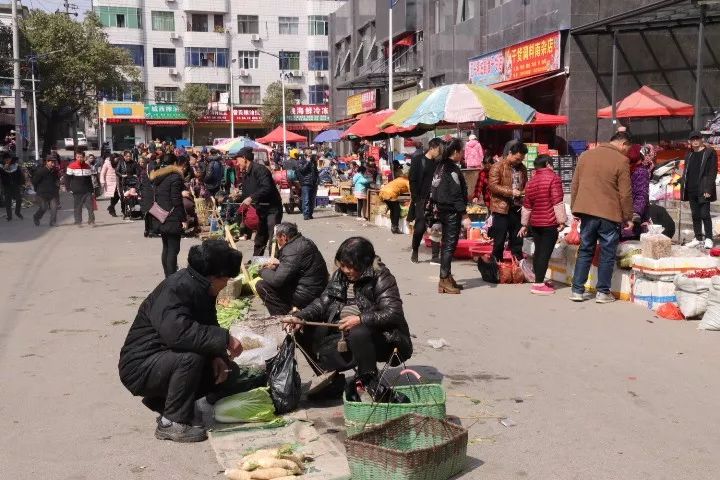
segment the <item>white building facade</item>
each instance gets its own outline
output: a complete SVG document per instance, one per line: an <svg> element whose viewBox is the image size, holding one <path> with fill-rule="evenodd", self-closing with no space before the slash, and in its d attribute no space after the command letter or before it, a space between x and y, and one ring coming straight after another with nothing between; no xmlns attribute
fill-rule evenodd
<svg viewBox="0 0 720 480"><path fill-rule="evenodd" d="M107 123L106 134L116 150L156 138L174 141L188 136L186 124L176 106L178 92L189 83L205 83L213 94L212 110L196 127L195 144L210 144L216 139L230 137L230 103L234 104L235 135L261 136L268 130L261 120L260 107L268 86L283 77L286 88L293 92L295 103L287 128L307 136L323 128L328 120L329 78L328 16L340 6L342 2L327 0L274 0L239 2L227 0L95 0L93 8L103 24L110 43L127 49L142 72L143 91L107 92L100 116Z"/></svg>

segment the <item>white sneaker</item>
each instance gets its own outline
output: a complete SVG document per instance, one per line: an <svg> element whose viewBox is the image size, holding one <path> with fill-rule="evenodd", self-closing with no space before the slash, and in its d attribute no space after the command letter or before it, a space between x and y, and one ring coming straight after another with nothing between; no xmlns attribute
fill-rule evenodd
<svg viewBox="0 0 720 480"><path fill-rule="evenodd" d="M708 238L704 240L704 247L707 249L711 249L714 247L714 243L712 239Z"/></svg>
<svg viewBox="0 0 720 480"><path fill-rule="evenodd" d="M685 246L690 248L694 248L700 245L701 243L699 240L695 239L685 244Z"/></svg>
<svg viewBox="0 0 720 480"><path fill-rule="evenodd" d="M596 296L596 303L600 304L604 304L611 303L616 301L616 299L612 293L608 293L598 292Z"/></svg>

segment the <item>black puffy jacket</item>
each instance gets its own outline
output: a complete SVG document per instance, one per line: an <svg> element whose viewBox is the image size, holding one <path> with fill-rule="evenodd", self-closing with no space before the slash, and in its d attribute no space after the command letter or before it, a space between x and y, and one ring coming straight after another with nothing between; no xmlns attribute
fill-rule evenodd
<svg viewBox="0 0 720 480"><path fill-rule="evenodd" d="M209 157L207 165L206 173L204 178L204 182L208 190L212 193L216 193L220 188L223 180L224 168L222 164L221 157L217 155Z"/></svg>
<svg viewBox="0 0 720 480"><path fill-rule="evenodd" d="M275 270L269 269L263 269L260 275L263 280L276 290L293 291L293 306L304 308L321 295L328 283L329 274L325 261L314 242L299 234L280 249L278 258L279 264Z"/></svg>
<svg viewBox="0 0 720 480"><path fill-rule="evenodd" d="M319 176L317 166L315 162L309 159L304 159L299 162L297 172L298 172L298 176L302 186L308 186L313 187L317 186Z"/></svg>
<svg viewBox="0 0 720 480"><path fill-rule="evenodd" d="M149 176L154 186L154 197L159 206L170 213L163 225L151 215L151 229L154 233L163 234L179 235L183 232L182 224L186 219L182 196L182 191L184 190L183 175L183 170L179 167L172 165L152 171Z"/></svg>
<svg viewBox="0 0 720 480"><path fill-rule="evenodd" d="M45 166L44 166L37 169L33 175L32 180L33 187L38 195L39 196L44 199L49 200L58 196L59 190L59 179L57 169L49 169Z"/></svg>
<svg viewBox="0 0 720 480"><path fill-rule="evenodd" d="M440 210L457 212L462 213L466 211L468 192L467 185L463 174L458 164L450 160L444 160L438 164L433 177L432 186L431 197Z"/></svg>
<svg viewBox="0 0 720 480"><path fill-rule="evenodd" d="M396 279L377 256L373 264L368 268L355 283L355 301L361 312L360 316L362 323L371 330L382 333L389 343L397 347L401 358L405 361L412 355L413 348L408 325L405 318L401 299ZM347 291L350 284L346 276L338 269L332 275L324 292L308 306L294 315L306 321L338 323L340 312L347 302Z"/></svg>
<svg viewBox="0 0 720 480"><path fill-rule="evenodd" d="M282 208L282 201L278 190L275 184L269 169L257 163L253 163L250 169L245 175L242 185L242 190L241 201L248 197L252 197L253 204L257 207L265 208L274 207Z"/></svg>
<svg viewBox="0 0 720 480"><path fill-rule="evenodd" d="M226 357L229 333L218 325L215 305L217 299L209 294L210 282L192 268L188 267L173 274L160 283L141 304L121 350L118 367L121 381L131 393L136 394L141 390L154 363L156 354L168 350L183 352L194 352L209 358Z"/></svg>

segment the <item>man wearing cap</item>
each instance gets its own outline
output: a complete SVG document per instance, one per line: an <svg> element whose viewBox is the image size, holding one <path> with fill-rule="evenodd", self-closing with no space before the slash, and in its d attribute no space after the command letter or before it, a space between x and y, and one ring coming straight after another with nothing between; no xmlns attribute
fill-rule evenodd
<svg viewBox="0 0 720 480"><path fill-rule="evenodd" d="M695 239L686 245L693 247L700 245L704 239L704 248L713 248L713 232L710 211L710 204L717 200L715 181L717 174L717 156L715 150L706 146L700 132L694 130L689 136L691 149L685 159L685 165L681 182L682 188L681 200L689 202L692 218Z"/></svg>
<svg viewBox="0 0 720 480"><path fill-rule="evenodd" d="M258 230L255 237L254 256L262 256L276 224L282 222L282 201L269 169L259 164L254 163L254 154L251 147L243 147L234 158L237 167L244 174L244 178L241 189L241 198L243 205L249 206L253 204L259 218Z"/></svg>

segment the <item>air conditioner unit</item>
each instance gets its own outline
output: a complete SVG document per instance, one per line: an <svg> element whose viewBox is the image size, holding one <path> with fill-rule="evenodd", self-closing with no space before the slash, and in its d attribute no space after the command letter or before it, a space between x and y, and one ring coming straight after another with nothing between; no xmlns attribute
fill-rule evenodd
<svg viewBox="0 0 720 480"><path fill-rule="evenodd" d="M251 37L251 42L259 42L261 39L260 35L258 34L253 34Z"/></svg>
<svg viewBox="0 0 720 480"><path fill-rule="evenodd" d="M172 40L176 40L180 39L180 35L177 33L176 32L172 32L171 34L170 32L170 39Z"/></svg>
<svg viewBox="0 0 720 480"><path fill-rule="evenodd" d="M239 71L239 76L242 77L248 77L250 76L250 72L246 70L242 69L240 70Z"/></svg>
<svg viewBox="0 0 720 480"><path fill-rule="evenodd" d="M170 68L169 70L169 74L172 76L176 76L180 74L176 68Z"/></svg>
<svg viewBox="0 0 720 480"><path fill-rule="evenodd" d="M316 78L320 79L325 77L325 72L323 71L315 71L315 78Z"/></svg>
<svg viewBox="0 0 720 480"><path fill-rule="evenodd" d="M301 77L303 76L303 72L301 71L292 71L291 74L292 77Z"/></svg>

